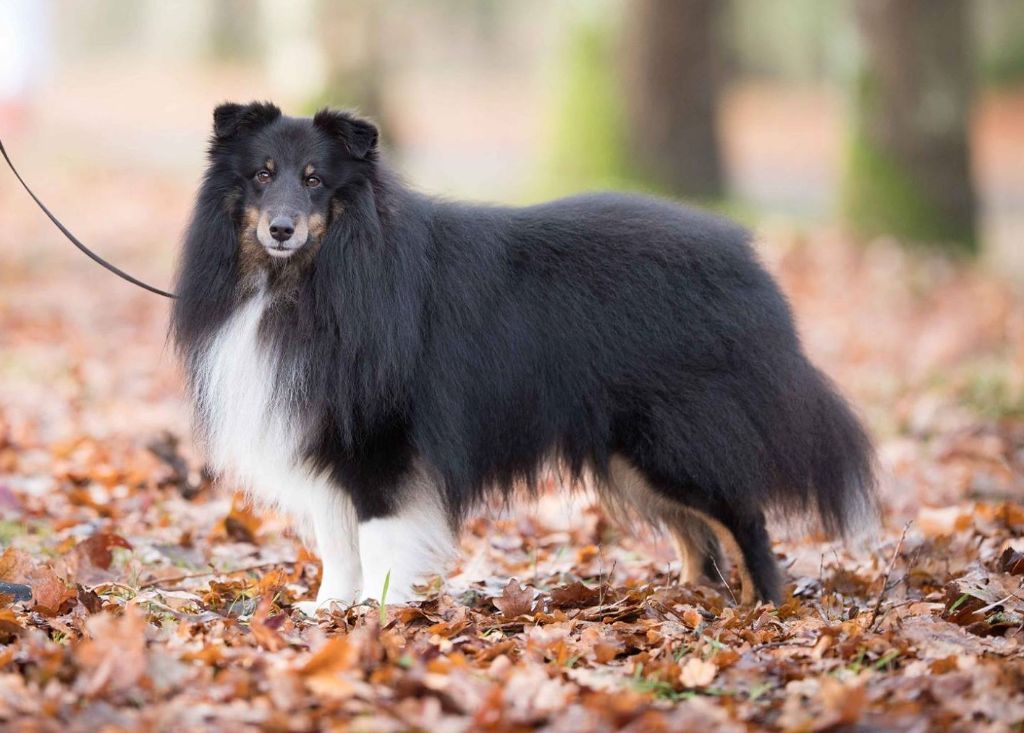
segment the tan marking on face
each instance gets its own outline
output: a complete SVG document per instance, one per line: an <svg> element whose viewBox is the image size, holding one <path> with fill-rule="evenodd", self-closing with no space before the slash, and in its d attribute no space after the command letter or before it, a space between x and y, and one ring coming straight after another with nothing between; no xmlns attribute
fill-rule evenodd
<svg viewBox="0 0 1024 733"><path fill-rule="evenodd" d="M326 217L320 213L312 213L308 219L308 227L309 235L316 240L320 240L324 236L326 229Z"/></svg>
<svg viewBox="0 0 1024 733"><path fill-rule="evenodd" d="M266 257L264 250L257 237L257 228L259 224L260 214L258 207L250 206L244 209L241 229L239 235L239 264L242 276L245 280L250 276L255 275L258 270L261 260Z"/></svg>
<svg viewBox="0 0 1024 733"><path fill-rule="evenodd" d="M265 167L269 172L273 173L275 170L275 164L273 160L268 158L265 162Z"/></svg>
<svg viewBox="0 0 1024 733"><path fill-rule="evenodd" d="M307 164L304 169L304 176L307 177L312 176L315 171L313 164Z"/></svg>

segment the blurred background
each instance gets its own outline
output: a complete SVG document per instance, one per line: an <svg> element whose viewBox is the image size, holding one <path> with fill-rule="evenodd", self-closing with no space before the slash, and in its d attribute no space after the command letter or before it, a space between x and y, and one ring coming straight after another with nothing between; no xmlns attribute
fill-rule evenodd
<svg viewBox="0 0 1024 733"><path fill-rule="evenodd" d="M952 449L941 440L968 439L983 468L951 481L929 463L924 490L1021 490L1024 341L1020 294L1024 276L1024 6L1019 0L529 0L344 1L310 0L0 0L0 134L26 178L70 228L104 255L158 286L170 287L174 258L203 165L212 108L224 100L272 99L293 115L327 104L358 109L378 121L388 157L414 186L440 195L523 204L578 190L609 187L641 189L714 207L756 229L760 252L793 301L807 348L853 397L883 442L883 456L892 470ZM114 279L73 251L3 171L0 182L0 425L23 440L53 439L83 431L96 435L185 427L179 379L164 341L167 303Z"/></svg>
<svg viewBox="0 0 1024 733"><path fill-rule="evenodd" d="M1024 5L1015 0L620 0L498 2L494 0L390 1L265 0L3 0L0 21L0 129L30 172L57 159L67 169L193 184L200 169L211 109L218 101L268 98L297 115L327 104L356 108L378 120L392 158L414 183L437 193L521 202L593 186L635 187L731 207L757 220L766 214L816 222L839 217L855 231L869 236L886 233L986 255L1012 254L1024 224Z"/></svg>

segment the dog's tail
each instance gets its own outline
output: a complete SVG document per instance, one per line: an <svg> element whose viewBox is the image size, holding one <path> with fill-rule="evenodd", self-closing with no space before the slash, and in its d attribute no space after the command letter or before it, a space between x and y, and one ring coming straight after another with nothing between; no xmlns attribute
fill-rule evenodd
<svg viewBox="0 0 1024 733"><path fill-rule="evenodd" d="M860 421L829 379L808 363L802 383L803 420L807 428L798 435L798 445L790 446L789 456L801 463L799 474L803 479L801 503L816 508L823 529L831 536L847 538L874 527L878 519L874 452L871 442ZM787 493L796 488L790 485Z"/></svg>

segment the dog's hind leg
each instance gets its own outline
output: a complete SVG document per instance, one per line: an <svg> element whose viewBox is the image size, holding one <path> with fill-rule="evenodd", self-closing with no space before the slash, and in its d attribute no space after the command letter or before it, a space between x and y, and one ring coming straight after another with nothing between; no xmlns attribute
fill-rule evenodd
<svg viewBox="0 0 1024 733"><path fill-rule="evenodd" d="M758 599L775 603L780 603L782 598L780 573L772 549L763 512L759 510L742 515L723 507L717 507L717 511L705 513L690 509L703 519L718 538L738 570L742 584L740 601L745 604L752 603Z"/></svg>
<svg viewBox="0 0 1024 733"><path fill-rule="evenodd" d="M681 508L667 513L661 520L668 530L679 556L681 565L679 579L681 583L695 583L700 581L702 577L715 581L722 579L726 569L717 536L701 518L690 511Z"/></svg>
<svg viewBox="0 0 1024 733"><path fill-rule="evenodd" d="M683 563L683 577L691 580L702 572L713 580L725 579L719 547L724 549L740 575L741 583L740 602L751 603L758 599L778 603L781 599L781 580L765 524L764 514L758 509L742 512L729 508L720 502L714 507L703 506L708 502L696 495L691 503L673 497L662 487L658 488L625 458L616 455L610 463L611 484L616 487L616 500L628 500L644 516L667 527L678 545ZM717 539L708 541L711 534Z"/></svg>
<svg viewBox="0 0 1024 733"><path fill-rule="evenodd" d="M619 506L624 505L633 509L641 516L652 523L663 526L668 532L677 551L681 564L679 578L680 583L697 583L703 577L712 581L722 580L726 568L722 556L718 536L700 516L681 504L667 499L656 492L645 477L624 458L617 456L611 460L609 480L599 489L603 499L610 508L612 514L616 514Z"/></svg>
<svg viewBox="0 0 1024 733"><path fill-rule="evenodd" d="M430 480L422 467L417 467L401 488L401 502L397 512L388 516L374 518L359 524L359 540L361 549L364 596L389 603L405 603L416 597L416 587L443 573L455 550L456 535L436 483ZM388 589L385 598L384 589L386 579Z"/></svg>

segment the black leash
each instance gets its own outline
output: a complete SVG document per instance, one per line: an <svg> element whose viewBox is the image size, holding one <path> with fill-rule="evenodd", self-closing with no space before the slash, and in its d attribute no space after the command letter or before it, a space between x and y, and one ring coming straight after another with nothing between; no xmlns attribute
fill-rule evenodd
<svg viewBox="0 0 1024 733"><path fill-rule="evenodd" d="M26 183L13 164L0 139L0 153L15 176L22 186L39 207L72 244L94 261L114 274L131 283L150 292L169 298L176 298L174 294L150 285L133 277L107 261L95 253L86 246L62 224L60 220L47 208Z"/></svg>

